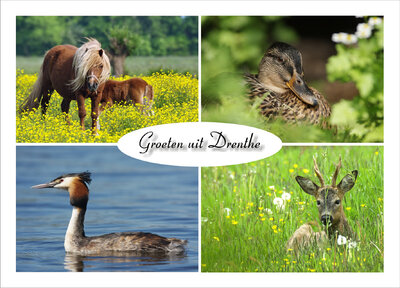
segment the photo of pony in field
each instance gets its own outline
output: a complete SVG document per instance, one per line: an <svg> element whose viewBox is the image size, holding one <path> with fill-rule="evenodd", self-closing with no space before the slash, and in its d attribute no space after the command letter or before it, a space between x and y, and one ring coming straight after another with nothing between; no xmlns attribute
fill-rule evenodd
<svg viewBox="0 0 400 288"><path fill-rule="evenodd" d="M18 143L116 143L124 135L132 131L154 125L173 123L198 121L198 104L197 17L191 16L184 17L172 16L152 17L148 16L132 17L122 17L94 16L90 17L72 16L59 17L47 16L17 16L16 124L16 138ZM32 42L32 32L39 34L45 28L50 39L39 38ZM160 41L166 37L170 40L161 45ZM154 34L150 43L148 36ZM177 29L166 29L173 25ZM158 31L160 23L164 28Z"/></svg>

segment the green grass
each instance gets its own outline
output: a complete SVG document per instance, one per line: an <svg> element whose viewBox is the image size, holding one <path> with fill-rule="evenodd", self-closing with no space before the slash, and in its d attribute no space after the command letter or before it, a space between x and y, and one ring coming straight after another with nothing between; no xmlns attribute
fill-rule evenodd
<svg viewBox="0 0 400 288"><path fill-rule="evenodd" d="M155 72L159 72L161 68L165 72L172 70L176 73L186 74L187 71L192 75L198 75L198 56L179 56L149 57L144 57L138 56L136 57L127 57L125 64L126 74L131 75L150 75ZM32 56L30 57L16 56L17 69L23 69L28 74L33 74L38 72L43 60L43 56Z"/></svg>
<svg viewBox="0 0 400 288"><path fill-rule="evenodd" d="M345 147L283 147L281 151L271 157L255 162L231 166L202 168L201 174L202 196L201 200L202 212L201 228L202 256L202 272L382 272L384 260L383 213L383 147L370 146L356 147ZM357 247L352 249L345 245L329 244L328 247L303 250L298 256L286 251L285 246L286 242L297 228L304 223L318 219L318 213L314 198L301 190L294 178L298 175L311 178L315 183L319 183L313 172L312 156L316 156L320 170L324 176L325 182L330 181L340 154L342 158L342 168L337 181L356 168L360 173L353 189L346 193L343 203L345 213L350 225L357 233L360 241ZM282 211L274 206L273 199L285 192L290 193L291 197ZM271 209L270 215L265 209Z"/></svg>

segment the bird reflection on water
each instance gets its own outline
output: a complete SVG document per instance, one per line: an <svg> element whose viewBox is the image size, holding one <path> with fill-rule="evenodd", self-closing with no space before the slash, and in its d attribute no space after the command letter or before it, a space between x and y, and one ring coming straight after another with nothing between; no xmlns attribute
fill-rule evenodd
<svg viewBox="0 0 400 288"><path fill-rule="evenodd" d="M66 253L64 260L64 267L67 271L74 272L83 272L88 269L90 270L92 260L96 265L98 262L109 263L125 263L126 267L126 270L118 268L119 272L127 271L132 271L132 267L135 267L135 271L140 272L147 272L146 266L161 265L168 265L172 262L177 262L182 261L186 258L186 253L179 254L157 254L147 255L142 253L134 252L107 251L97 255L84 256L72 253ZM143 269L139 268L143 266Z"/></svg>

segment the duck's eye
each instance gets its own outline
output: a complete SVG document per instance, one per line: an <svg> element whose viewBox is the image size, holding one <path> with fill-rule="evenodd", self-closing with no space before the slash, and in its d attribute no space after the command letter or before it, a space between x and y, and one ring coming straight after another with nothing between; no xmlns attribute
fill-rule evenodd
<svg viewBox="0 0 400 288"><path fill-rule="evenodd" d="M321 203L321 201L319 200L317 200L317 205L318 207Z"/></svg>
<svg viewBox="0 0 400 288"><path fill-rule="evenodd" d="M284 63L282 62L284 61L282 57L277 57L277 61L280 63Z"/></svg>
<svg viewBox="0 0 400 288"><path fill-rule="evenodd" d="M340 200L336 200L335 203L337 205L341 204L340 203Z"/></svg>

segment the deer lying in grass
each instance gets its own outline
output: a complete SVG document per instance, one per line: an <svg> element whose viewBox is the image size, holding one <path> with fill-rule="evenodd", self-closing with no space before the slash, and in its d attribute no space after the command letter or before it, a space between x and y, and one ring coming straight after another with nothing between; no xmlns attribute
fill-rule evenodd
<svg viewBox="0 0 400 288"><path fill-rule="evenodd" d="M294 233L287 243L286 248L290 251L292 250L296 252L300 249L314 245L320 246L329 239L333 239L339 235L356 240L356 235L349 225L344 213L342 201L345 193L352 189L354 185L358 174L358 170L353 170L351 174L347 174L337 186L336 181L341 165L341 158L340 158L333 176L331 185L325 185L323 177L318 167L314 157L314 170L322 186L319 186L309 179L299 176L296 177L296 181L305 192L315 197L320 219L325 228L321 231L313 232L313 226L319 223L310 222L299 227Z"/></svg>

